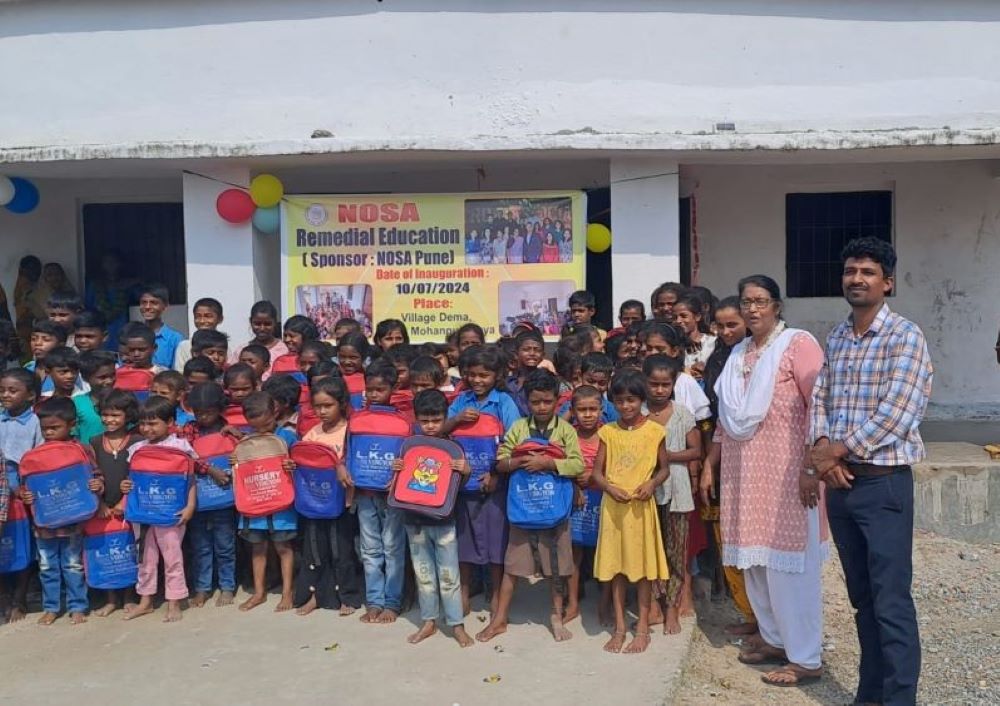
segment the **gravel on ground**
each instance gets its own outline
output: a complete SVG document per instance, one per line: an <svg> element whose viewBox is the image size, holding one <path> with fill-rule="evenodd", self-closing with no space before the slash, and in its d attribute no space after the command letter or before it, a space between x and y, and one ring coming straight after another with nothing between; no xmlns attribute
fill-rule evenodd
<svg viewBox="0 0 1000 706"><path fill-rule="evenodd" d="M1000 590L1000 544L970 544L919 531L915 532L913 593L917 607L923 652L923 664L918 696L919 704L962 705L1000 704ZM738 639L725 634L722 627L738 617L730 604L700 600L697 625L690 653L675 696L675 703L684 706L711 704L851 704L856 686L858 651L853 615L836 551L831 546L831 558L824 568L824 647L825 677L817 683L798 689L768 687L759 680L763 671L737 663Z"/></svg>

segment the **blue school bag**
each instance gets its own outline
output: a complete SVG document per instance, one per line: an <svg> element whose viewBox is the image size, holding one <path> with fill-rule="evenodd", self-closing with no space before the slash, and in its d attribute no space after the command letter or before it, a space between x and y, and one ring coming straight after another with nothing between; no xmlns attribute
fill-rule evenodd
<svg viewBox="0 0 1000 706"><path fill-rule="evenodd" d="M50 441L26 452L22 458L19 469L22 485L35 496L32 509L35 524L39 527L53 529L82 522L95 514L99 504L98 496L87 487L94 474L94 465L90 456L82 445L73 441Z"/></svg>
<svg viewBox="0 0 1000 706"><path fill-rule="evenodd" d="M83 524L83 562L87 585L94 589L113 590L125 588L135 585L138 577L138 567L137 546L131 525L123 519L115 517L103 518L95 517Z"/></svg>
<svg viewBox="0 0 1000 706"><path fill-rule="evenodd" d="M470 468L470 473L466 482L461 488L461 492L480 492L484 475L491 472L496 464L497 452L504 433L502 421L493 415L481 413L475 422L457 426L451 435L452 439L461 446Z"/></svg>
<svg viewBox="0 0 1000 706"><path fill-rule="evenodd" d="M236 441L229 436L219 433L212 433L196 438L192 444L195 454L201 461L222 471L232 478L231 460L236 448ZM207 473L197 473L195 477L196 483L197 511L206 511L229 508L235 505L232 481L227 486L221 486Z"/></svg>
<svg viewBox="0 0 1000 706"><path fill-rule="evenodd" d="M412 434L411 423L391 406L371 406L351 415L348 421L349 445L348 469L356 487L369 490L386 491L393 475L392 463L400 454L403 441Z"/></svg>
<svg viewBox="0 0 1000 706"><path fill-rule="evenodd" d="M507 513L510 524L525 530L534 531L555 528L568 519L571 512L574 494L573 480L553 473L532 473L519 468L511 473L507 493ZM512 454L512 460L536 453L541 453L555 459L566 458L563 450L544 439L532 438L516 446Z"/></svg>
<svg viewBox="0 0 1000 706"><path fill-rule="evenodd" d="M294 507L299 514L309 519L335 519L341 516L345 509L345 491L337 477L337 467L340 461L336 453L328 446L318 443L300 442L291 447L290 456L295 465L293 477L295 489L295 500Z"/></svg>
<svg viewBox="0 0 1000 706"><path fill-rule="evenodd" d="M181 450L162 446L143 446L134 453L130 461L128 478L133 482L132 490L126 496L125 519L133 523L155 526L174 526L178 524L180 512L186 507L190 480L193 469L193 459Z"/></svg>
<svg viewBox="0 0 1000 706"><path fill-rule="evenodd" d="M29 519L26 508L19 499L10 498L7 520L0 535L0 574L18 572L28 567L31 562L34 553L32 549L32 534Z"/></svg>
<svg viewBox="0 0 1000 706"><path fill-rule="evenodd" d="M153 379L155 375L151 369L139 369L126 365L117 369L114 387L116 389L132 392L140 403L146 401L150 396L150 392Z"/></svg>
<svg viewBox="0 0 1000 706"><path fill-rule="evenodd" d="M582 507L574 508L570 517L571 539L574 544L587 547L596 547L599 530L600 512L603 492L597 489L588 488L583 491L584 503Z"/></svg>

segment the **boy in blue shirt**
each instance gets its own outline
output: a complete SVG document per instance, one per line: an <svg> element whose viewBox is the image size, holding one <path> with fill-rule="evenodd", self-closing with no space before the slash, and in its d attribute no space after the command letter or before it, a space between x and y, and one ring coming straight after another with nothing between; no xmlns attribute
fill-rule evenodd
<svg viewBox="0 0 1000 706"><path fill-rule="evenodd" d="M591 352L583 356L581 360L580 377L579 385L588 385L596 388L601 394L601 404L602 408L600 421L602 425L616 422L619 417L617 411L607 398L607 392L614 369L613 361L604 353ZM573 423L571 402L567 401L560 407L559 416Z"/></svg>
<svg viewBox="0 0 1000 706"><path fill-rule="evenodd" d="M13 495L20 486L16 469L24 453L44 442L39 421L32 408L39 392L39 385L34 373L22 368L13 368L0 373L0 420L0 452L8 465L5 471L8 481L8 492ZM16 573L14 581L15 585L9 613L5 617L11 623L24 619L27 613L26 600L28 583L31 568ZM13 496L10 502L21 502Z"/></svg>
<svg viewBox="0 0 1000 706"><path fill-rule="evenodd" d="M172 369L174 362L176 350L183 338L182 334L165 324L162 317L169 305L169 296L168 289L160 284L150 284L140 288L139 311L144 323L152 330L155 336L155 350L153 354L152 363L165 369Z"/></svg>
<svg viewBox="0 0 1000 706"><path fill-rule="evenodd" d="M33 326L31 335L30 344L32 359L24 367L36 375L40 385L39 395L50 395L54 388L54 383L47 375L41 362L49 352L57 347L66 345L68 333L64 327L48 319L44 319L36 322Z"/></svg>

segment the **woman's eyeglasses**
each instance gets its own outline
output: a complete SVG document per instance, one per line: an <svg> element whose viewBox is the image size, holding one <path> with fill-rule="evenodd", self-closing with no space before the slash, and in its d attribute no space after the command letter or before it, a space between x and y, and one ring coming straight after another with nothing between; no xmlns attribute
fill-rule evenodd
<svg viewBox="0 0 1000 706"><path fill-rule="evenodd" d="M755 299L740 299L740 305L741 309L749 311L749 310L754 309L762 310L769 306L774 300L767 298L757 298Z"/></svg>

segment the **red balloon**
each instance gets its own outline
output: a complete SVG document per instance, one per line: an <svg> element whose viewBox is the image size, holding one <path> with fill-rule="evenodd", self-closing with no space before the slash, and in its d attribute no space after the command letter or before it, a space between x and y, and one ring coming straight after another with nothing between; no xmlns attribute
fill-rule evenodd
<svg viewBox="0 0 1000 706"><path fill-rule="evenodd" d="M219 194L216 204L218 214L226 221L236 224L245 223L251 219L255 209L251 196L245 191L236 188L226 190Z"/></svg>

